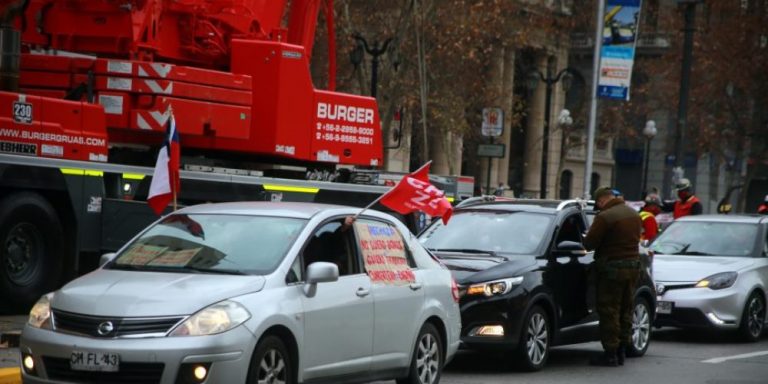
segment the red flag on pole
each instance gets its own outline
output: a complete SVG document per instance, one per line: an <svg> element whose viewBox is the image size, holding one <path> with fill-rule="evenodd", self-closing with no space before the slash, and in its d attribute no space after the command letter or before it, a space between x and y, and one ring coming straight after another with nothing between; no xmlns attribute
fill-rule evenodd
<svg viewBox="0 0 768 384"><path fill-rule="evenodd" d="M175 198L178 193L180 185L179 173L180 163L180 147L179 136L176 127L175 120L171 114L170 122L167 131L166 139L163 146L159 151L153 176L151 183L147 201L149 205L157 215L161 215L163 211L171 201L175 201Z"/></svg>
<svg viewBox="0 0 768 384"><path fill-rule="evenodd" d="M445 197L444 192L438 189L430 183L428 175L431 161L417 170L405 176L393 189L388 192L381 198L380 203L385 206L393 210L402 214L408 214L415 211L421 211L433 217L442 217L443 223L447 223L451 216L453 211L453 207Z"/></svg>

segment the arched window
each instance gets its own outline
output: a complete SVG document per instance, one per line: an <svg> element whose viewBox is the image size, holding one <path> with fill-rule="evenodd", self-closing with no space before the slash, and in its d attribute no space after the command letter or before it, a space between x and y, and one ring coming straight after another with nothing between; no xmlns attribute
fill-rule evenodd
<svg viewBox="0 0 768 384"><path fill-rule="evenodd" d="M560 189L559 193L560 199L570 199L571 197L572 186L573 176L573 172L569 170L564 170L561 175L560 182Z"/></svg>
<svg viewBox="0 0 768 384"><path fill-rule="evenodd" d="M594 197L594 191L601 186L601 177L599 173L595 172L593 172L591 178L590 189L592 192L592 197Z"/></svg>

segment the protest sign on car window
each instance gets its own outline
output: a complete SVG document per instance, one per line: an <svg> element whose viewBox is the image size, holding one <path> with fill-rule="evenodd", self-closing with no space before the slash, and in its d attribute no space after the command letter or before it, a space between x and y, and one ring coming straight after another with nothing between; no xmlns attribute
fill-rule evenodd
<svg viewBox="0 0 768 384"><path fill-rule="evenodd" d="M362 220L355 222L355 229L362 253L366 271L374 283L398 285L405 285L415 282L415 276L408 264L404 242L399 232L391 226L384 223Z"/></svg>

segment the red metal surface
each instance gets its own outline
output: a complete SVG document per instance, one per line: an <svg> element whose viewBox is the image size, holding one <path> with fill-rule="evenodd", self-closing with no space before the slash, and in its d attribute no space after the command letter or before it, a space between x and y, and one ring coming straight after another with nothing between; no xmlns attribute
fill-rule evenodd
<svg viewBox="0 0 768 384"><path fill-rule="evenodd" d="M11 111L10 115L6 113L0 114L0 147L1 151L34 156L71 159L76 160L107 161L107 135L105 131L104 111L97 105L5 92L0 92L0 108L4 111ZM29 121L19 122L15 113L18 105L29 106Z"/></svg>
<svg viewBox="0 0 768 384"><path fill-rule="evenodd" d="M109 132L110 145L141 144L158 146L172 106L184 148L284 157L297 160L373 166L381 164L382 150L379 116L375 100L370 98L316 90L312 83L309 67L319 8L323 7L328 25L330 60L329 89L335 89L335 33L333 23L332 0L292 0L290 11L283 0L29 0L22 37L26 53L22 55L20 85L28 95L51 97L36 100L46 106L46 116L56 122L45 129L53 130L82 130L84 125L93 126L99 132ZM78 102L94 120L76 123L65 111L70 102L55 100L87 86L93 92L95 107ZM37 48L62 50L82 54L77 57L53 56L30 52ZM0 110L0 117L7 119L8 110ZM288 20L287 29L280 24L286 15ZM90 106L102 112L92 116ZM86 93L80 92L81 101L85 101ZM76 153L64 151L67 157Z"/></svg>

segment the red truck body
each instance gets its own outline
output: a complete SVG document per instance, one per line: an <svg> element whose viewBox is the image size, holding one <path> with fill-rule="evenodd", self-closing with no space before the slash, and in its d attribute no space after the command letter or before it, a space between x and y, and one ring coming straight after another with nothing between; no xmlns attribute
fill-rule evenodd
<svg viewBox="0 0 768 384"><path fill-rule="evenodd" d="M0 140L36 146L35 156L108 162L108 147L159 146L170 115L174 114L181 137L182 150L250 155L295 163L331 163L375 167L382 164L383 149L379 116L375 98L333 92L335 63L329 63L331 91L314 89L309 67L319 9L324 6L329 33L333 37L332 6L331 0L293 0L288 10L285 0L32 0L23 2L21 14L11 20L21 32L22 49L18 92L1 93L1 98L17 98L12 102L22 113L3 111L0 118L13 120L12 129L0 132ZM281 25L287 11L287 26ZM103 144L81 146L81 142Z"/></svg>

